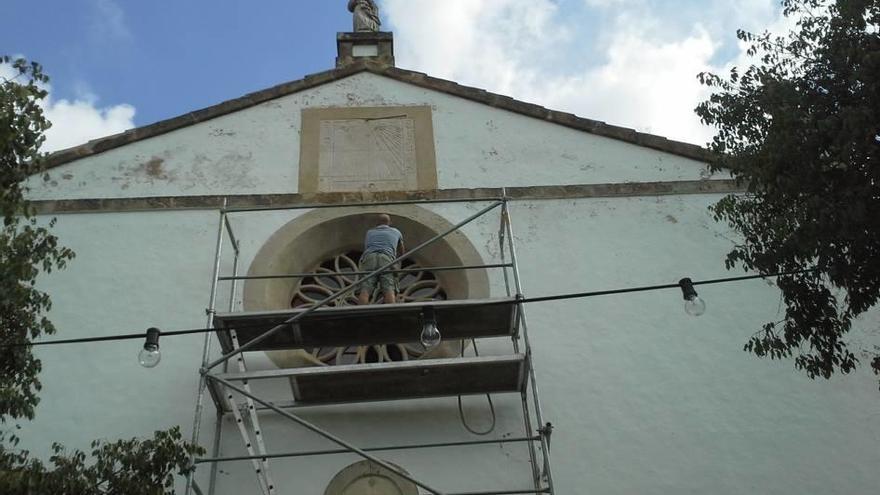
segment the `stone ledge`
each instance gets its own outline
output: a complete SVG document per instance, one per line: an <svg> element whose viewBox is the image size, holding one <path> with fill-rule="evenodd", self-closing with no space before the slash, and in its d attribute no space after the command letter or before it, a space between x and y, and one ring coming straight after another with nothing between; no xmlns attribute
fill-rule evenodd
<svg viewBox="0 0 880 495"><path fill-rule="evenodd" d="M293 194L177 196L131 198L104 198L31 201L38 214L98 213L164 210L209 210L221 208L225 197L230 208L292 206L411 200L482 200L502 197L502 188L459 188L418 191L364 192ZM723 194L744 192L744 188L737 185L734 180L702 180L698 181L648 182L510 187L506 189L507 197L513 200L550 200L706 194Z"/></svg>

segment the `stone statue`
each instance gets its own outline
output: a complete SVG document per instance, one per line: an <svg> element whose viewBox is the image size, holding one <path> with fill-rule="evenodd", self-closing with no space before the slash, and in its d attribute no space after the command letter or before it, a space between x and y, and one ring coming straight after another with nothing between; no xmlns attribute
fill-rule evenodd
<svg viewBox="0 0 880 495"><path fill-rule="evenodd" d="M377 5L374 0L348 0L348 10L353 13L353 27L355 32L374 32L378 31L381 24L379 17L379 10Z"/></svg>

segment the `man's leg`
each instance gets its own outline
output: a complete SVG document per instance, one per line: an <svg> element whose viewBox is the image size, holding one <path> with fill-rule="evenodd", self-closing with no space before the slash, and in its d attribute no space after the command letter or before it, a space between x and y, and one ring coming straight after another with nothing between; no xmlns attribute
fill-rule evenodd
<svg viewBox="0 0 880 495"><path fill-rule="evenodd" d="M358 297L357 295L359 305L365 305L370 303L370 299L377 282L376 277L362 281L359 288ZM374 254L368 254L361 257L359 264L359 270L363 272L373 272L377 267Z"/></svg>
<svg viewBox="0 0 880 495"><path fill-rule="evenodd" d="M364 305L369 304L370 295L368 291L364 289L362 289L358 294L358 304L360 305Z"/></svg>
<svg viewBox="0 0 880 495"><path fill-rule="evenodd" d="M396 295L394 290L392 289L386 289L383 291L383 295L384 303L387 304L392 304L396 302Z"/></svg>
<svg viewBox="0 0 880 495"><path fill-rule="evenodd" d="M397 285L396 278L396 274L387 272L383 272L379 277L379 282L383 295L383 302L386 304L392 304L396 302ZM389 257L385 264L390 262L394 259Z"/></svg>

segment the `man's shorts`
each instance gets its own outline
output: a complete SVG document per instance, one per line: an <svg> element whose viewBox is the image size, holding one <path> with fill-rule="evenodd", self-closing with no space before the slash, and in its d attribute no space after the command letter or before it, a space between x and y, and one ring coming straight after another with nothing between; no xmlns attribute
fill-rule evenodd
<svg viewBox="0 0 880 495"><path fill-rule="evenodd" d="M367 280L363 280L358 287L358 292L366 291L371 294L376 286L378 278L378 283L383 292L390 290L396 292L398 288L397 283L397 278L394 273L383 272L378 275ZM359 269L364 272L372 272L392 262L394 258L384 253L375 252L365 254L361 257Z"/></svg>

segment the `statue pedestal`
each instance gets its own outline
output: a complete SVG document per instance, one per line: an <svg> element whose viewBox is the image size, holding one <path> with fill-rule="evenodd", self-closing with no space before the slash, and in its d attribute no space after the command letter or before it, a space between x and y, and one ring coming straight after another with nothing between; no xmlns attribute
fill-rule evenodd
<svg viewBox="0 0 880 495"><path fill-rule="evenodd" d="M393 39L393 33L389 32L342 32L337 34L337 46L338 54L335 67L340 68L348 66L356 62L367 60L381 65L394 66Z"/></svg>

